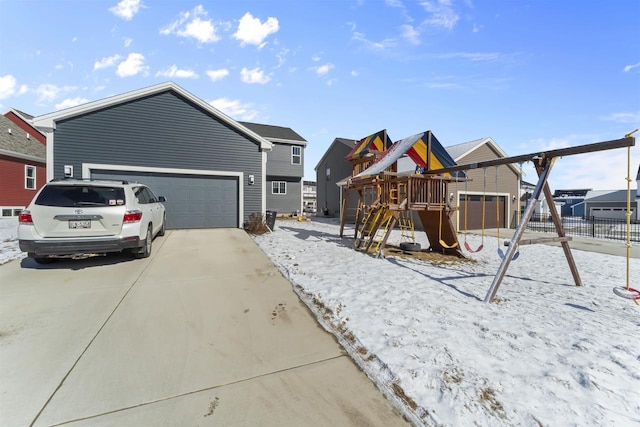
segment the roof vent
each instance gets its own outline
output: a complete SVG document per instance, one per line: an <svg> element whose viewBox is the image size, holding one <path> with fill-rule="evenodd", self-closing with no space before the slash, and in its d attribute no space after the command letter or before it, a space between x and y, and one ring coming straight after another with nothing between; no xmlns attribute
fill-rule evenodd
<svg viewBox="0 0 640 427"><path fill-rule="evenodd" d="M12 134L12 132L11 128L8 128L8 133L11 134Z"/></svg>
<svg viewBox="0 0 640 427"><path fill-rule="evenodd" d="M26 135L27 139L30 139L30 135L28 132Z"/></svg>

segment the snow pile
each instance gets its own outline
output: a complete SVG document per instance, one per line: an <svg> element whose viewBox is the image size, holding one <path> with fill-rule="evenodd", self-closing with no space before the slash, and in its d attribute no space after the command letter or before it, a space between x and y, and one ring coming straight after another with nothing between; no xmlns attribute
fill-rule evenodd
<svg viewBox="0 0 640 427"><path fill-rule="evenodd" d="M18 247L17 234L17 230L18 222L16 218L0 218L0 265L17 258L21 257L23 254Z"/></svg>
<svg viewBox="0 0 640 427"><path fill-rule="evenodd" d="M339 227L335 221L316 220L312 222L278 221L275 232L255 238L257 243L291 281L296 291L317 315L323 326L335 333L354 359L390 398L401 405L413 422L431 425L533 426L546 425L640 425L640 341L637 336L640 324L640 307L613 294L613 286L624 286L625 258L574 250L574 256L585 287L575 286L561 248L543 245L521 246L519 259L512 262L493 305L482 303L500 263L497 238L485 238L483 251L468 255L473 261L428 262L397 257L380 259L354 251L351 247L353 238L339 238ZM640 260L632 259L632 277L638 277ZM473 248L480 245L480 236L467 236ZM418 242L428 247L425 233L417 233ZM391 235L390 244L398 244L400 235ZM347 229L344 235L353 236L353 229Z"/></svg>

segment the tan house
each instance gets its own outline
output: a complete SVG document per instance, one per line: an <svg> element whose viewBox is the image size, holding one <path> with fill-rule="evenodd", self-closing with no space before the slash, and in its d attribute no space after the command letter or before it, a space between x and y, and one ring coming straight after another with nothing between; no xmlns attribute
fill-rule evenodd
<svg viewBox="0 0 640 427"><path fill-rule="evenodd" d="M519 164L510 164L497 167L493 166L483 169L472 169L465 171L470 180L466 183L460 183L450 186L457 195L458 203L458 229L463 230L465 226L465 213L466 215L466 229L480 229L482 225L483 199L484 201L484 228L496 228L496 223L502 228L513 227L517 226L517 213L519 202L519 192L521 176L521 169ZM507 155L492 138L487 137L468 142L446 147L449 153L459 165L470 164L483 161L507 157Z"/></svg>

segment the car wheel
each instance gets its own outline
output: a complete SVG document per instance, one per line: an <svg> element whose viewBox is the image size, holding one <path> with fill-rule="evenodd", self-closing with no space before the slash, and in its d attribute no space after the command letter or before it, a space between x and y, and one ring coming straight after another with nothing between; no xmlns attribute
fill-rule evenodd
<svg viewBox="0 0 640 427"><path fill-rule="evenodd" d="M151 223L148 227L146 235L145 242L142 248L141 248L133 254L137 258L146 258L150 256L152 249L152 228Z"/></svg>
<svg viewBox="0 0 640 427"><path fill-rule="evenodd" d="M158 233L159 236L164 236L166 232L166 215L167 214L163 215L163 219L161 227Z"/></svg>
<svg viewBox="0 0 640 427"><path fill-rule="evenodd" d="M33 259L37 264L49 264L54 262L57 260L54 258L45 257L37 256L32 253L28 253L28 257Z"/></svg>

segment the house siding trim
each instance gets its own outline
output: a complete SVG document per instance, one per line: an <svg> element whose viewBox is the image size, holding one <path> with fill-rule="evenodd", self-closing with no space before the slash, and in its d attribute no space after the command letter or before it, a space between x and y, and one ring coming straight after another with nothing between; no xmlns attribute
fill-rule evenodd
<svg viewBox="0 0 640 427"><path fill-rule="evenodd" d="M127 172L142 172L166 174L198 175L205 176L217 176L236 177L238 180L238 228L242 228L244 215L244 172L222 171L201 170L193 169L165 168L125 165L86 163L82 163L82 179L90 179L92 170L107 170Z"/></svg>

